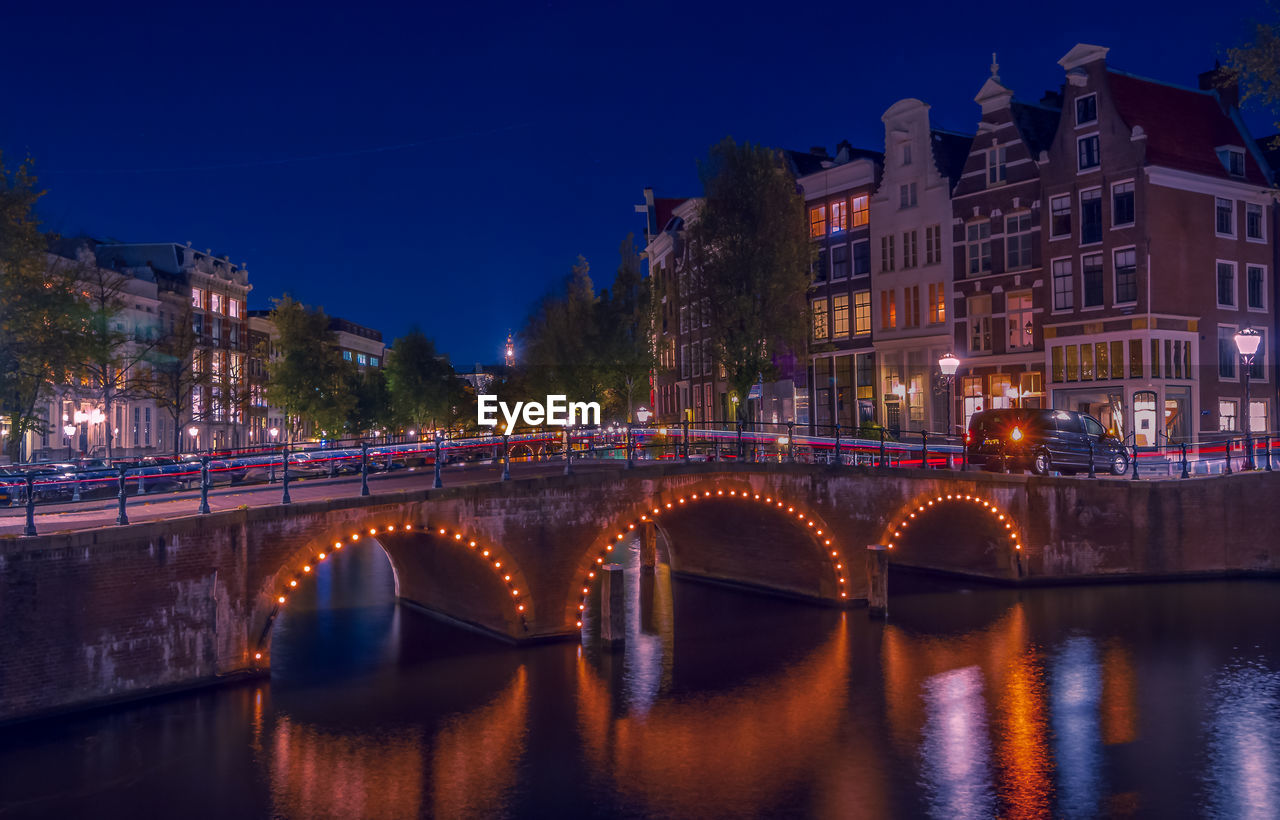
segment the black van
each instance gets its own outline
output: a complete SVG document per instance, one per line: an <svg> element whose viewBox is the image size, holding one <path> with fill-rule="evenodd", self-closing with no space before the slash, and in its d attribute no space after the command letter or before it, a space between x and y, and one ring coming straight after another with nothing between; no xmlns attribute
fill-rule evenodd
<svg viewBox="0 0 1280 820"><path fill-rule="evenodd" d="M1036 475L1045 475L1054 470L1067 474L1089 470L1091 448L1095 471L1107 471L1115 475L1123 475L1129 467L1129 456L1122 441L1108 433L1100 421L1090 415L1072 411L1043 409L997 409L978 412L971 419L966 439L969 463L993 469L1031 469Z"/></svg>

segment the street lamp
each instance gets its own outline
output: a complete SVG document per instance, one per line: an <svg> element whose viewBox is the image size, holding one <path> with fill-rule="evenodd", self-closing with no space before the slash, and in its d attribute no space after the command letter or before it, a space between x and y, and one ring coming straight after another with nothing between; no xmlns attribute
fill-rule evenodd
<svg viewBox="0 0 1280 820"><path fill-rule="evenodd" d="M278 427L273 427L269 429L269 433L274 443L277 438L280 432Z"/></svg>
<svg viewBox="0 0 1280 820"><path fill-rule="evenodd" d="M947 409L947 436L951 435L951 422L952 406L954 402L954 392L953 388L955 376L961 361L952 353L948 352L938 359L938 364L947 385L948 394Z"/></svg>
<svg viewBox="0 0 1280 820"><path fill-rule="evenodd" d="M1233 338L1241 359L1244 373L1244 400L1246 463L1246 469L1255 469L1254 458L1251 435L1250 390L1250 371L1261 340L1260 333L1251 327L1246 327L1235 334Z"/></svg>
<svg viewBox="0 0 1280 820"><path fill-rule="evenodd" d="M187 431L192 440L192 452L198 452L197 439L200 430L195 425L191 425Z"/></svg>
<svg viewBox="0 0 1280 820"><path fill-rule="evenodd" d="M70 424L66 424L62 429L65 437L68 449L68 459L72 459L72 439L75 434L77 429L75 425ZM64 414L64 422L66 419L66 414Z"/></svg>

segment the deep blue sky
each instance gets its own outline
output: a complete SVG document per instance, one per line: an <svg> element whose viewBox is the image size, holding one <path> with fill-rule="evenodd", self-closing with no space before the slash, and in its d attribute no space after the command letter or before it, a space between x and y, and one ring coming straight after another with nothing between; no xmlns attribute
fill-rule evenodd
<svg viewBox="0 0 1280 820"><path fill-rule="evenodd" d="M1061 84L1057 59L1080 40L1110 46L1111 66L1187 85L1227 46L1245 38L1263 3L1125 2L1105 6L1021 3L1016 14L948 1L929 14L893 4L843 4L537 3L436 4L310 3L286 10L273 3L164 4L153 7L95 2L9 4L1 53L0 146L9 165L29 152L48 190L41 215L52 230L130 241L187 241L248 264L254 308L287 291L334 314L381 329L390 341L417 321L460 366L497 360L508 328L519 329L532 301L566 273L580 252L591 262L598 287L611 281L621 238L644 227L634 208L647 184L666 196L697 193L696 160L723 135L786 147L882 144L881 113L898 98L915 95L932 104L935 124L970 131L979 116L972 98L987 77L991 51L998 51L1002 78L1027 100Z"/></svg>

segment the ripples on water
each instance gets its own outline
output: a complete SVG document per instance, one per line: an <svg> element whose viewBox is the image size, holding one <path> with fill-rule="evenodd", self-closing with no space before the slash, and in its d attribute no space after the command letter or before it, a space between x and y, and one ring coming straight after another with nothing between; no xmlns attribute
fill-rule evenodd
<svg viewBox="0 0 1280 820"><path fill-rule="evenodd" d="M1010 818L1114 816L1260 818L1280 815L1280 642L1271 626L1280 614L1280 584L1260 581L1029 590L962 589L893 576L889 622L870 621L863 609L844 613L673 580L664 565L654 577L629 572L628 637L624 652L603 652L591 639L595 625L587 617L586 642L513 649L393 605L391 569L375 549L322 565L313 589L295 597L275 628L271 682L208 691L0 733L0 817L238 817L320 818L495 817L865 817Z"/></svg>

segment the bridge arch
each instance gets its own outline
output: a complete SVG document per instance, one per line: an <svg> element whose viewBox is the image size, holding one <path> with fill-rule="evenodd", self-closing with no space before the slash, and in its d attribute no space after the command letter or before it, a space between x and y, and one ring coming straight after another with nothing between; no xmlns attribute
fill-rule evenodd
<svg viewBox="0 0 1280 820"><path fill-rule="evenodd" d="M976 493L938 492L917 496L894 513L878 541L890 548L890 561L908 566L917 563L945 571L952 570L966 574L999 577L1019 577L1022 573L1022 556L1025 528L1019 526L1011 511L992 500Z"/></svg>
<svg viewBox="0 0 1280 820"><path fill-rule="evenodd" d="M784 520L800 533L829 574L829 582L803 595L843 606L853 597L853 571L848 562L848 546L840 543L827 522L808 505L753 486L748 479L716 477L675 488L665 487L648 497L629 506L591 545L580 560L574 574L568 617L580 629L590 593L598 582L599 568L607 562L616 545L637 529L650 523L665 531L667 521L697 507L727 503L744 505L750 513L775 521ZM680 553L669 537L668 545L677 560Z"/></svg>
<svg viewBox="0 0 1280 820"><path fill-rule="evenodd" d="M273 624L294 592L314 576L314 571L321 563L338 559L342 552L372 542L384 551L392 567L397 599L429 607L430 601L418 600L413 590L405 588L406 580L418 572L415 559L424 552L423 546L467 555L466 561L483 568L493 588L502 590L503 610L492 623L484 623L462 616L454 618L514 640L526 636L534 616L532 595L524 571L508 550L455 524L415 521L415 515L396 515L383 512L360 520L330 524L292 552L271 576L259 598L258 608L265 614L253 620L262 624L251 653L255 665L267 665ZM447 607L439 607L443 615L455 616Z"/></svg>

